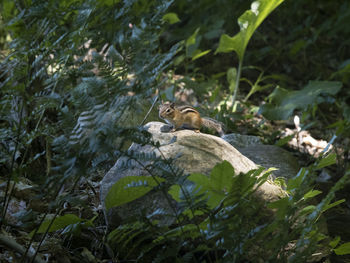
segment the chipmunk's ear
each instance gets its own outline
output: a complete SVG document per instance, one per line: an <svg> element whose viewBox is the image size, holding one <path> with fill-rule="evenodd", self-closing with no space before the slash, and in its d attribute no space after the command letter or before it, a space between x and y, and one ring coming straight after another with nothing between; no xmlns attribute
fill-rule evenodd
<svg viewBox="0 0 350 263"><path fill-rule="evenodd" d="M175 107L175 103L173 102L171 102L170 105L171 108L174 108Z"/></svg>

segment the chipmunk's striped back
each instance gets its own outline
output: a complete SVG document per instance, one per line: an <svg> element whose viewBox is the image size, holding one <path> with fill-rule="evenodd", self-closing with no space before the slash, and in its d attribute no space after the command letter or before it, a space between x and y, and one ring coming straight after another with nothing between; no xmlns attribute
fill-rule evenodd
<svg viewBox="0 0 350 263"><path fill-rule="evenodd" d="M174 103L167 102L159 106L159 117L163 119L168 123L172 125L173 127L172 131L176 131L179 128L185 128L194 129L194 131L199 132L202 126L202 125L210 129L214 129L222 136L224 135L223 128L223 124L215 120L208 118L201 118L199 112L194 108L190 106L184 105L186 106L175 106Z"/></svg>
<svg viewBox="0 0 350 263"><path fill-rule="evenodd" d="M179 109L181 113L187 113L189 112L198 113L198 111L192 107L190 106L185 105L183 106L178 106L177 109Z"/></svg>

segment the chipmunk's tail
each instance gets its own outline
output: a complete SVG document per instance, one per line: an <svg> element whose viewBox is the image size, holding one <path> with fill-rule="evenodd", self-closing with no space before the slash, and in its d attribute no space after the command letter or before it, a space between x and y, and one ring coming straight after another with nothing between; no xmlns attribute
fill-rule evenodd
<svg viewBox="0 0 350 263"><path fill-rule="evenodd" d="M221 137L225 135L224 131L225 127L225 125L223 123L211 118L205 117L203 117L202 120L202 126L206 127L207 128L216 130Z"/></svg>

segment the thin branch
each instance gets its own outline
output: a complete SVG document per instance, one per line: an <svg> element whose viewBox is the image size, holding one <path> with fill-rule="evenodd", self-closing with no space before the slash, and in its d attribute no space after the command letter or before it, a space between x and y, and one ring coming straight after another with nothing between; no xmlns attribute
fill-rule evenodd
<svg viewBox="0 0 350 263"><path fill-rule="evenodd" d="M158 100L159 96L156 96L156 97L152 105L142 121L140 125L143 125L150 113L154 107L156 103Z"/></svg>
<svg viewBox="0 0 350 263"><path fill-rule="evenodd" d="M16 242L12 237L2 234L0 234L0 244L4 245L6 247L14 250L22 255L24 255L26 251L26 249L21 245ZM44 261L40 255L36 255L35 259L34 257L33 259L34 253L29 251L26 255L26 256L28 259L32 259L32 262L37 263L46 263L46 261Z"/></svg>

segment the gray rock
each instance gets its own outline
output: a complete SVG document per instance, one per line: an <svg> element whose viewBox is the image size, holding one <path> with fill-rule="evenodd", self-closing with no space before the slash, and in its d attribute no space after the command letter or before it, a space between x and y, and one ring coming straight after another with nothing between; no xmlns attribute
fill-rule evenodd
<svg viewBox="0 0 350 263"><path fill-rule="evenodd" d="M231 163L237 174L241 172L245 173L258 167L255 163L243 155L231 145L220 137L201 133L197 133L191 130L182 130L174 132L161 132L166 130L167 125L159 122L150 122L144 126L152 135L154 141L160 143L159 150L148 145L142 146L133 143L129 150L140 153L152 153L165 159L174 158L176 165L185 171L185 173L198 173L209 174L212 168L217 164L225 160ZM106 174L101 183L100 195L102 204L108 225L111 227L116 226L125 219L131 216L138 217L142 212L148 215L153 214L160 209L172 214L176 205L175 201L170 201L165 193L153 191L134 201L119 207L115 207L108 210L105 209L104 200L111 186L123 177L133 175L151 176L144 167L151 164L147 161L136 162L125 157L119 159L111 170ZM275 200L284 193L280 187L270 182L265 182L257 191L257 195L264 200ZM168 224L172 222L173 218L162 215L160 219L162 224ZM124 165L127 161L129 165Z"/></svg>
<svg viewBox="0 0 350 263"><path fill-rule="evenodd" d="M234 133L225 135L223 139L225 140L237 149L237 150L257 164L267 168L274 167L279 169L275 171L274 170L273 175L277 177L282 177L287 179L291 178L295 176L299 170L299 165L296 159L292 154L285 150L280 147L273 145L264 145L261 140L258 136L245 135L235 134Z"/></svg>
<svg viewBox="0 0 350 263"><path fill-rule="evenodd" d="M239 149L251 146L262 145L263 145L260 138L258 136L244 135L233 133L229 134L224 135L223 139L236 148Z"/></svg>
<svg viewBox="0 0 350 263"><path fill-rule="evenodd" d="M238 149L240 152L252 160L257 164L267 168L274 167L279 169L275 171L274 170L273 175L277 177L282 177L286 179L289 179L293 177L298 173L299 169L299 165L295 157L285 150L277 146L271 145L256 145Z"/></svg>

